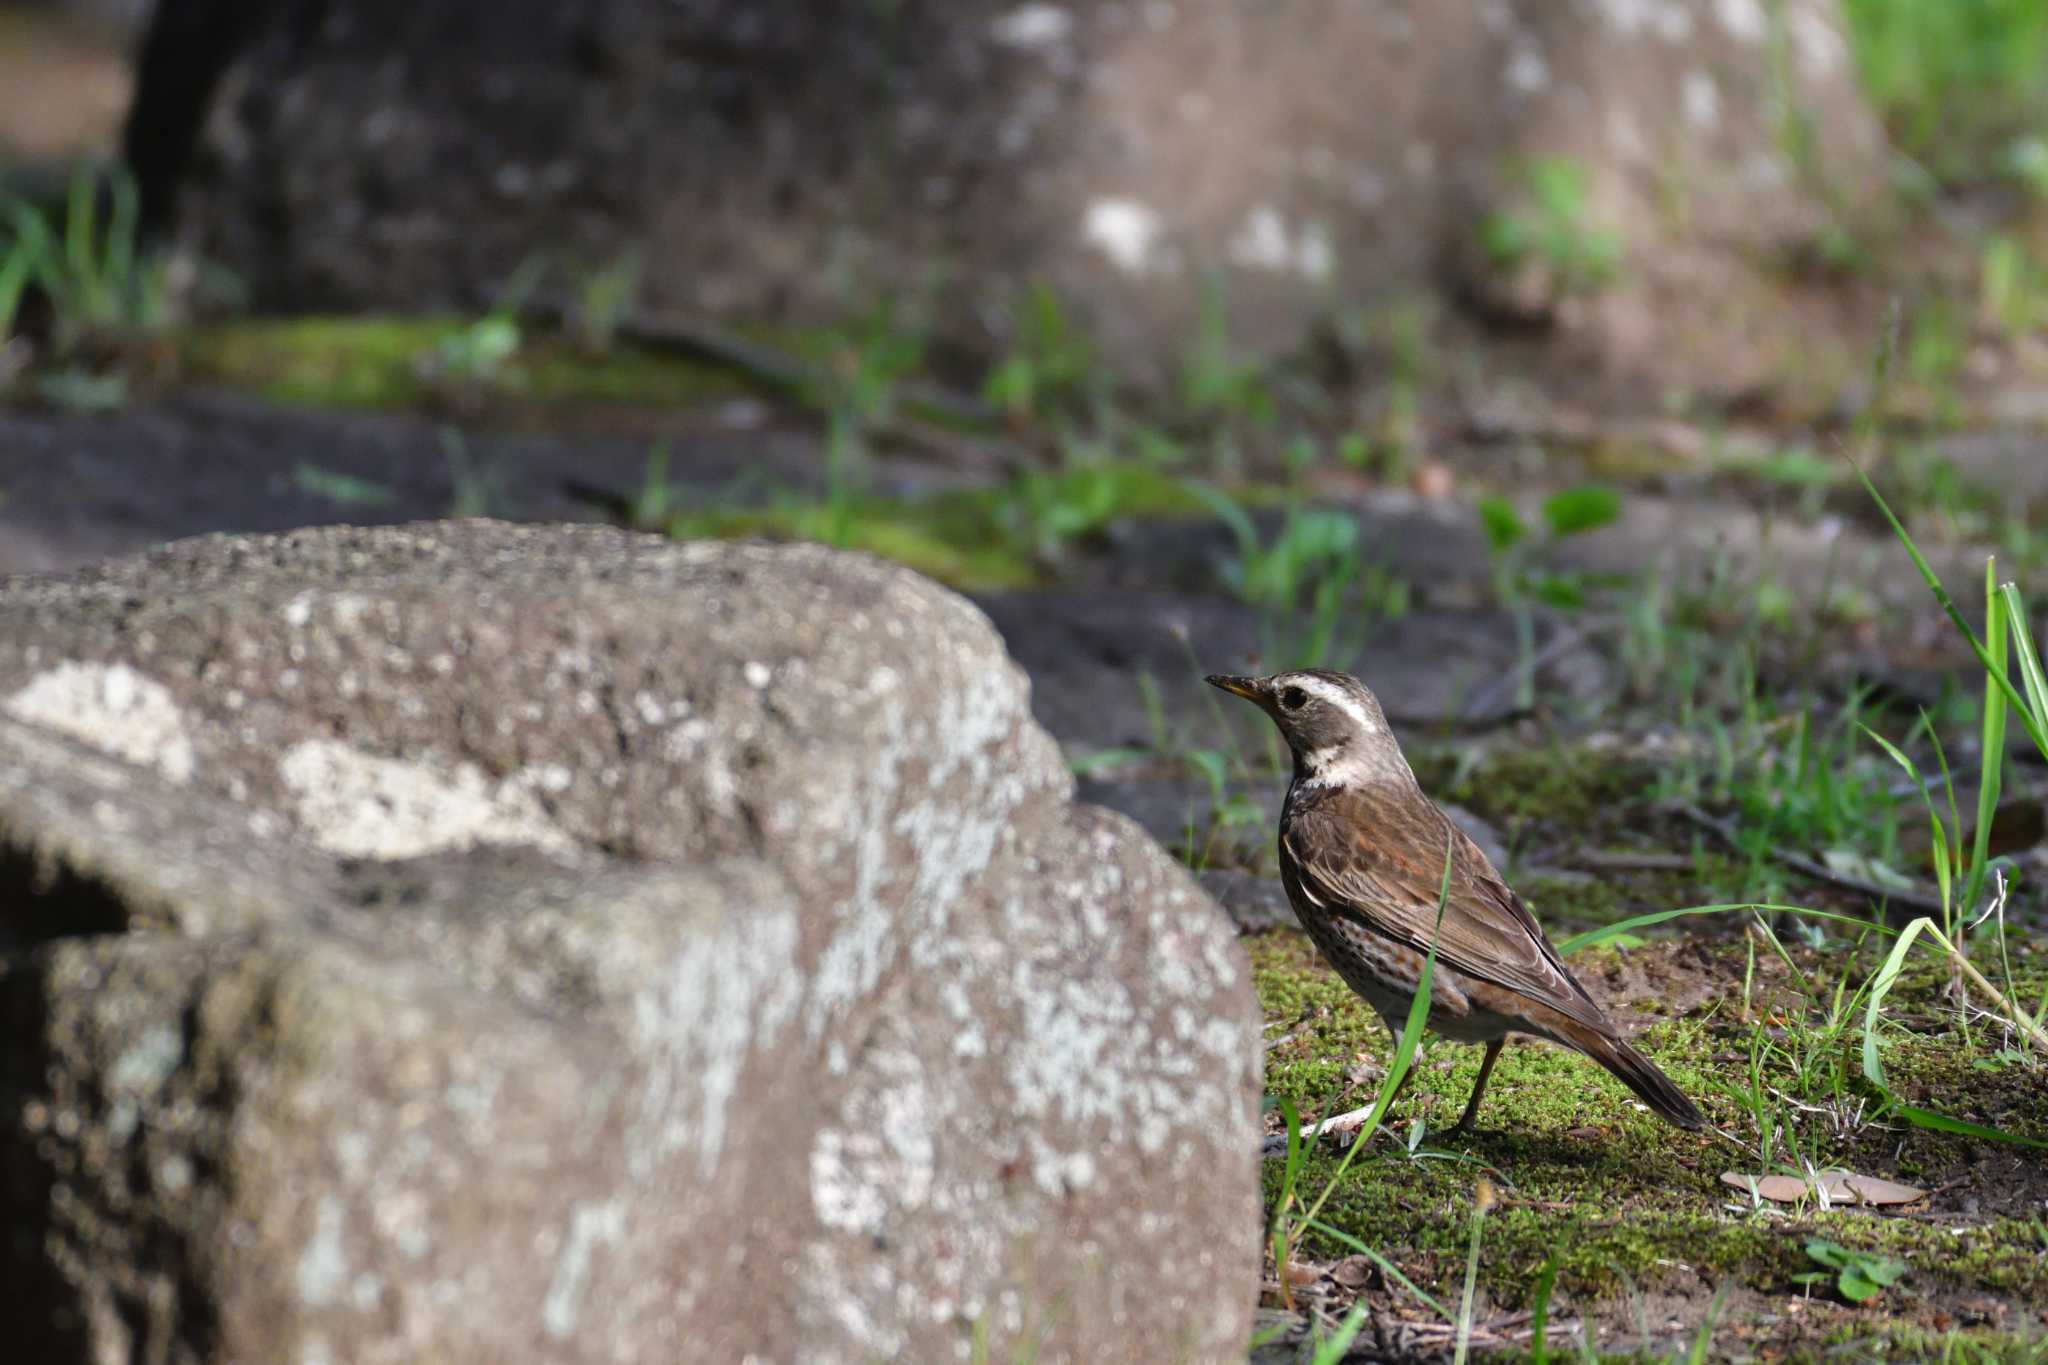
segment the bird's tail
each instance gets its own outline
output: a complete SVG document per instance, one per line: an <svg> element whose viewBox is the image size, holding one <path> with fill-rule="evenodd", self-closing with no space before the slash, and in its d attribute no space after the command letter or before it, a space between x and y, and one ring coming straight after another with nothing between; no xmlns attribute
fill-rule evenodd
<svg viewBox="0 0 2048 1365"><path fill-rule="evenodd" d="M1649 1059L1616 1035L1586 1027L1573 1021L1573 1026L1562 1040L1601 1064L1626 1086L1654 1112L1681 1129L1696 1130L1705 1127L1705 1118L1684 1093Z"/></svg>

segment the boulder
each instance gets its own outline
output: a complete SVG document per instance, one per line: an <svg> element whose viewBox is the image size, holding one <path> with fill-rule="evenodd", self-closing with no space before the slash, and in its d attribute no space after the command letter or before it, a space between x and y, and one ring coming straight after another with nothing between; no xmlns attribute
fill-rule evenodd
<svg viewBox="0 0 2048 1365"><path fill-rule="evenodd" d="M819 547L676 543L609 530L470 522L201 538L72 576L0 581L0 1226L22 1360L508 1361L1242 1358L1256 1276L1257 1011L1228 924L1182 870L1123 818L1076 804L1059 750L1029 717L1027 682L975 608L901 568Z"/></svg>
<svg viewBox="0 0 2048 1365"><path fill-rule="evenodd" d="M885 6L637 0L570 6L526 0L335 0L315 6L231 0L162 0L144 64L128 147L160 218L181 198L191 243L242 273L263 305L287 308L477 306L538 255L592 266L641 250L647 303L740 320L841 318L882 298L922 299L942 339L990 355L1010 345L1013 311L1033 281L1052 285L1127 378L1157 379L1181 365L1201 327L1204 283L1219 284L1236 344L1264 354L1292 346L1332 311L1436 299L1513 323L1549 326L1597 370L1632 379L1734 389L1780 380L1795 349L1809 378L1824 363L1833 296L1800 285L1884 198L1888 152L1857 78L1836 0L1313 0L1277 11L1260 0L1187 0L1079 5L1023 0L910 0Z"/></svg>

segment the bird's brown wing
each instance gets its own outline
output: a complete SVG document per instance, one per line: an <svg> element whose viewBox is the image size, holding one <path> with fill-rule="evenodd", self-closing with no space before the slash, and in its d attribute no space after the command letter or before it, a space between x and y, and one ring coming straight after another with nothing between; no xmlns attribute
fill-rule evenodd
<svg viewBox="0 0 2048 1365"><path fill-rule="evenodd" d="M1438 959L1462 973L1516 991L1603 1032L1612 1029L1601 1012L1566 969L1524 905L1474 843L1420 792L1377 787L1335 791L1294 811L1281 837L1296 866L1302 891L1329 913L1355 921L1360 927L1426 952L1436 936ZM1452 867L1439 936L1437 910L1447 845Z"/></svg>

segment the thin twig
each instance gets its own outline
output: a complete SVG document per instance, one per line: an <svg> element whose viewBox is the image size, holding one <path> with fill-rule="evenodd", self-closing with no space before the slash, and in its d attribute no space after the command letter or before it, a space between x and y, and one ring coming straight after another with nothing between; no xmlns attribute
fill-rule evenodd
<svg viewBox="0 0 2048 1365"><path fill-rule="evenodd" d="M1808 877L1879 900L1937 914L1944 909L1939 897L1909 888L1893 888L1834 870L1818 860L1773 845L1764 851L1770 858ZM1747 853L1731 823L1712 816L1689 803L1679 802L1670 807L1675 813L1714 834L1735 851Z"/></svg>
<svg viewBox="0 0 2048 1365"><path fill-rule="evenodd" d="M1583 850L1573 859L1579 866L1593 869L1619 871L1684 871L1693 868L1693 860L1685 855L1671 853L1592 850Z"/></svg>
<svg viewBox="0 0 2048 1365"><path fill-rule="evenodd" d="M1618 615L1587 618L1561 631L1527 659L1517 660L1513 667L1469 697L1461 709L1462 717L1470 722L1487 719L1492 709L1505 703L1510 695L1518 691L1525 676L1532 686L1535 677L1544 667L1594 637L1620 627L1624 623Z"/></svg>
<svg viewBox="0 0 2048 1365"><path fill-rule="evenodd" d="M1298 1134L1303 1141L1315 1141L1319 1135L1355 1131L1372 1112L1372 1105L1301 1125ZM1285 1156L1288 1136L1283 1132L1265 1137L1262 1152L1264 1157Z"/></svg>

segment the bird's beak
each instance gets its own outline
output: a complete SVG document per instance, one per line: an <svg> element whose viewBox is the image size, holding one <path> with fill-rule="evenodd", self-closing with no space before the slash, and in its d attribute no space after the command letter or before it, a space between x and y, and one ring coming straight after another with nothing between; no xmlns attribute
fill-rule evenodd
<svg viewBox="0 0 2048 1365"><path fill-rule="evenodd" d="M1209 675L1204 679L1209 684L1225 691L1260 704L1265 700L1262 680L1239 675Z"/></svg>

